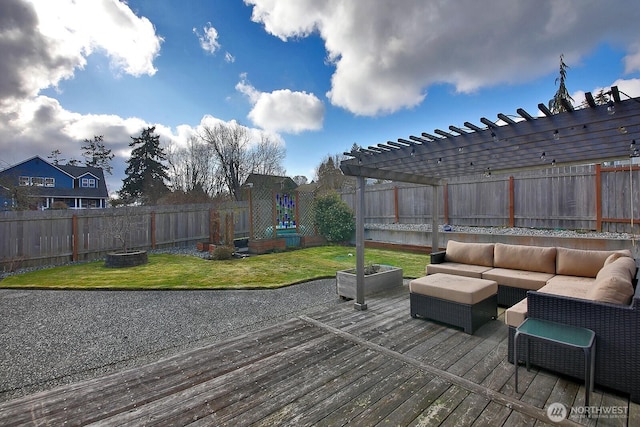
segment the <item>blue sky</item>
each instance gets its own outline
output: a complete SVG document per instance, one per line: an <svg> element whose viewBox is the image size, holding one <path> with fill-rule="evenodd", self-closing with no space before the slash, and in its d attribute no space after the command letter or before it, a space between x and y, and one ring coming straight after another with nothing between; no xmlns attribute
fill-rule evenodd
<svg viewBox="0 0 640 427"><path fill-rule="evenodd" d="M632 0L597 1L579 0L526 2L509 0L412 1L264 0L149 0L73 2L69 0L3 0L0 6L0 53L4 59L0 67L0 169L38 154L45 158L56 148L67 158L81 159L81 140L104 134L105 145L115 153L113 176L107 176L110 192L120 189L129 152L130 136L138 136L143 127L155 125L163 143L181 146L203 123L236 122L257 133L263 132L286 147L284 166L288 176L305 175L310 181L323 157L348 151L353 143L367 146L471 122L481 127L481 116L496 121L498 113L515 114L519 106L536 115L538 102L546 102L554 95L560 53L570 67L566 86L579 104L585 92L617 85L629 96L640 96L640 3Z"/></svg>

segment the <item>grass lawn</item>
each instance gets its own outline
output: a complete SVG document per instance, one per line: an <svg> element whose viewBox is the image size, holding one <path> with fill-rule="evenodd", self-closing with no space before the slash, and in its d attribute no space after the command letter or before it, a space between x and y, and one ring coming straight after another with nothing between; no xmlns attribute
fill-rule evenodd
<svg viewBox="0 0 640 427"><path fill-rule="evenodd" d="M120 269L106 268L103 261L50 268L8 277L0 282L0 287L5 288L97 289L231 289L254 288L276 288L320 278L335 277L336 271L355 267L356 257L355 247L325 246L224 261L213 261L191 256L163 254L149 255L149 263L142 266ZM413 278L422 276L429 259L427 255L376 249L365 249L365 263L388 264L403 268L404 277Z"/></svg>

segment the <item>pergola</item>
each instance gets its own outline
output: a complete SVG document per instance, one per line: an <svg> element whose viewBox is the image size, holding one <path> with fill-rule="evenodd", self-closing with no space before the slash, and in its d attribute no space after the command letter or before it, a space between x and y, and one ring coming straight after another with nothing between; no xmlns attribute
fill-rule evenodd
<svg viewBox="0 0 640 427"><path fill-rule="evenodd" d="M518 116L511 116L500 113L496 122L481 117L481 126L465 121L464 127L450 126L448 131L436 129L430 134L425 132L385 143L343 153L353 158L341 162L340 167L344 174L357 177L356 200L356 246L357 294L355 309L365 310L364 293L364 197L365 177L427 185L433 187L432 248L438 248L437 188L449 178L482 173L486 175L556 166L595 163L640 156L640 98L621 99L621 93L615 85L606 93L610 98L607 104L598 105L591 93L585 93L586 108L576 109L568 102L563 102L566 112L554 114L541 102L538 107L542 114L537 118L521 108L517 109Z"/></svg>

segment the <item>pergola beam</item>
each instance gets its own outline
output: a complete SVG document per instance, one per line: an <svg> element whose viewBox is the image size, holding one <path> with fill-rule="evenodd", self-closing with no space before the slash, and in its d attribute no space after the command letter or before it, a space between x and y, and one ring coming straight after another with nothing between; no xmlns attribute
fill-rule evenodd
<svg viewBox="0 0 640 427"><path fill-rule="evenodd" d="M532 121L535 120L528 112L521 108L518 108L517 111L518 114L526 120L528 121Z"/></svg>
<svg viewBox="0 0 640 427"><path fill-rule="evenodd" d="M514 120L507 116L501 113L499 113L498 116L501 120L509 124L516 124L516 122Z"/></svg>
<svg viewBox="0 0 640 427"><path fill-rule="evenodd" d="M553 113L549 110L545 104L539 102L538 107L542 113L543 112L547 117L549 117L553 116Z"/></svg>

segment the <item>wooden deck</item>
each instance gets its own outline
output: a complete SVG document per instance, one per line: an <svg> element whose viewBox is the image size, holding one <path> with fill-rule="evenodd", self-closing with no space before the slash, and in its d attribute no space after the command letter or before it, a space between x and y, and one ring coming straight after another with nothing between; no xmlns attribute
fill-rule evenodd
<svg viewBox="0 0 640 427"><path fill-rule="evenodd" d="M489 322L472 336L457 329L410 317L408 292L405 286L401 291L367 298L368 311L359 312L349 302L327 311L319 311L255 332L217 343L208 347L180 354L145 366L35 394L0 404L0 426L43 425L146 425L171 426L314 425L401 426L405 425L496 426L546 425L551 423L545 411L549 404L559 402L570 408L583 405L584 388L577 382L533 369L520 368L521 394L515 394L513 386L514 366L507 362L507 329L501 319ZM591 399L594 406L622 408L628 415L622 417L590 419L574 416L563 424L604 425L640 425L640 406L629 402L626 397L604 392L597 388Z"/></svg>

